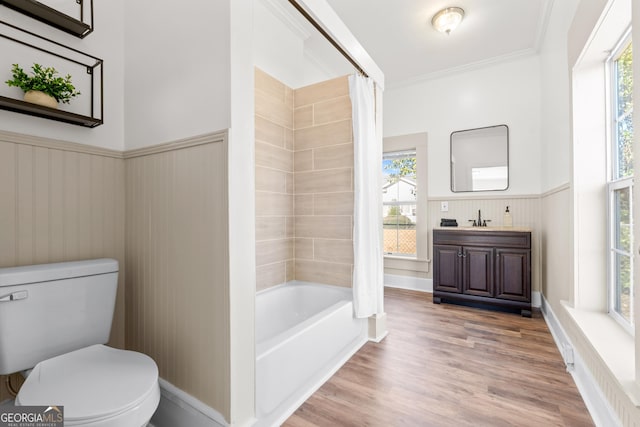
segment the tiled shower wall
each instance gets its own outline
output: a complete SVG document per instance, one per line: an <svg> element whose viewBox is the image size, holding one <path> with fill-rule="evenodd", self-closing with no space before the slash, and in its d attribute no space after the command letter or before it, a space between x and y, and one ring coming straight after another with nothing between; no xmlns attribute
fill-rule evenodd
<svg viewBox="0 0 640 427"><path fill-rule="evenodd" d="M255 127L256 207L256 289L261 290L294 279L294 223L293 128L293 90L260 70L255 69Z"/></svg>
<svg viewBox="0 0 640 427"><path fill-rule="evenodd" d="M294 279L343 286L351 286L353 263L352 223L353 201L353 150L350 101L347 76L294 90L256 68L255 81L256 176L256 241L257 291Z"/></svg>
<svg viewBox="0 0 640 427"><path fill-rule="evenodd" d="M353 148L350 99L348 85L348 78L345 76L295 90L294 128L295 234L295 278L299 280L350 287L352 282L353 256L352 224L353 206Z"/></svg>

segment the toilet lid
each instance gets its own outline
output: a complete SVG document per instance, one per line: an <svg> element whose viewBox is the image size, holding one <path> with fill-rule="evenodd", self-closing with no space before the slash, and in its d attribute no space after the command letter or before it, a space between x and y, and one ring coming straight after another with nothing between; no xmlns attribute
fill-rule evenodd
<svg viewBox="0 0 640 427"><path fill-rule="evenodd" d="M91 419L115 416L144 401L157 388L158 374L157 364L149 357L137 352L116 349L101 345L95 345L40 362L29 375L20 390L16 399L16 405L64 405L65 420Z"/></svg>

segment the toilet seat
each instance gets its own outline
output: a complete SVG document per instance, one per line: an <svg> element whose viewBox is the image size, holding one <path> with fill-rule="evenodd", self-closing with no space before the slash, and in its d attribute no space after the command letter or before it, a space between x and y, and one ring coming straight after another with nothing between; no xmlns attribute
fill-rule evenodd
<svg viewBox="0 0 640 427"><path fill-rule="evenodd" d="M141 353L111 348L103 345L95 345L58 356L38 363L27 378L16 398L16 405L64 405L65 425L128 425L125 419L128 413L136 413L133 424L138 426L147 421L155 411L159 401L158 371L157 366L151 358Z"/></svg>

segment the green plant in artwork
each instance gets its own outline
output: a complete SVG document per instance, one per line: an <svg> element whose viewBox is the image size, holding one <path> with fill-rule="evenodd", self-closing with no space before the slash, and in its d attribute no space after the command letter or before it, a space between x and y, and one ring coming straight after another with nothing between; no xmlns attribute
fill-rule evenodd
<svg viewBox="0 0 640 427"><path fill-rule="evenodd" d="M21 88L25 93L29 91L41 91L55 98L58 102L69 103L71 99L81 94L74 86L71 81L71 75L68 74L63 77L58 75L58 71L53 67L44 67L36 62L31 68L31 75L27 74L18 64L13 64L12 69L12 79L5 82L8 86Z"/></svg>

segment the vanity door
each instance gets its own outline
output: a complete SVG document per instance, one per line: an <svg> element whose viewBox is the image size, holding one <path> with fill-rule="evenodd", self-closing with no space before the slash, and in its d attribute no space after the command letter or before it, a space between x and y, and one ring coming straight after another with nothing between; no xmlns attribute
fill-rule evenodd
<svg viewBox="0 0 640 427"><path fill-rule="evenodd" d="M435 266L433 275L434 289L438 291L458 293L462 293L462 247L451 245L434 245L434 264Z"/></svg>
<svg viewBox="0 0 640 427"><path fill-rule="evenodd" d="M488 297L494 297L494 248L486 247L464 247L463 254L463 294Z"/></svg>
<svg viewBox="0 0 640 427"><path fill-rule="evenodd" d="M531 293L530 289L531 263L530 250L508 249L496 249L496 276L497 288L496 297L516 301L529 302Z"/></svg>

